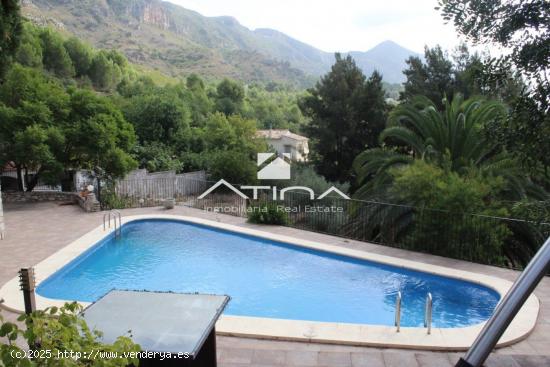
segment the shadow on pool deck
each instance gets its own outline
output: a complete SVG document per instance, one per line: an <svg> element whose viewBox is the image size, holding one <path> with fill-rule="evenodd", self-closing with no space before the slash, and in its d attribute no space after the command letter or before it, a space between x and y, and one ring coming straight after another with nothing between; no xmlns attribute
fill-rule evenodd
<svg viewBox="0 0 550 367"><path fill-rule="evenodd" d="M343 346L224 337L218 337L220 366L336 366L401 367L432 366L443 367L452 366L462 354ZM77 205L62 206L57 203L16 204L5 203L6 240L0 240L0 286L15 276L21 267L34 265L102 223L103 213L84 213ZM422 262L496 276L513 281L519 275L515 271L407 251L279 226L259 226L246 223L243 218L205 212L200 210L182 207L171 210L152 208L128 209L122 211L122 216L153 213L173 214L193 216L236 225L245 226L294 237ZM545 278L535 292L541 302L541 310L536 328L527 339L510 347L498 349L485 366L505 367L550 366L550 278ZM16 316L3 311L4 315L13 320Z"/></svg>

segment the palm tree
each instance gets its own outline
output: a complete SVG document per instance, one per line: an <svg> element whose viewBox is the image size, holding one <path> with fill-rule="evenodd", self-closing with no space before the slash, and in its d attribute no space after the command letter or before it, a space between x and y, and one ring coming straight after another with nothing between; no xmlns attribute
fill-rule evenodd
<svg viewBox="0 0 550 367"><path fill-rule="evenodd" d="M519 162L504 151L496 141L484 133L483 126L504 119L507 113L506 107L500 102L486 100L478 96L464 100L461 95L456 95L451 102L444 100L444 111L438 111L435 104L425 97L417 97L410 103L397 106L390 115L389 126L381 133L380 138L383 148L367 149L354 160L354 169L357 174L358 189L355 194L356 199L386 199L387 188L391 185L392 177L389 173L390 168L411 164L415 159L422 159L428 162L461 174L477 174L503 177L506 183L505 191L509 200L520 200L527 197L534 197L541 200L546 196L545 192L532 183L524 173Z"/></svg>
<svg viewBox="0 0 550 367"><path fill-rule="evenodd" d="M527 222L518 221L506 226L503 221L489 219L465 213L454 212L407 206L415 203L382 204L395 201L393 195L394 170L421 160L464 177L499 177L504 183L504 188L497 199L516 201L525 199L548 200L548 195L543 189L533 183L523 170L520 162L505 151L496 140L485 134L487 124L498 123L507 116L507 109L502 103L475 97L465 100L457 94L452 101L444 101L444 111L438 111L434 103L425 97L417 97L410 103L397 106L390 115L388 126L380 135L382 148L367 149L356 158L353 166L357 176L358 189L354 195L354 199L361 199L367 202L357 206L348 226L350 231L358 228L367 233L367 239L396 246L475 261L490 261L502 264L498 250L489 249L489 243L500 244L506 238L518 239L517 243L505 247L506 256L512 264L522 263L532 254L531 247L540 245L535 241L524 241L520 232L533 232L534 226ZM429 248L437 241L439 246ZM506 227L514 234L511 238ZM430 240L434 236L441 241ZM491 259L487 258L491 254L495 256Z"/></svg>

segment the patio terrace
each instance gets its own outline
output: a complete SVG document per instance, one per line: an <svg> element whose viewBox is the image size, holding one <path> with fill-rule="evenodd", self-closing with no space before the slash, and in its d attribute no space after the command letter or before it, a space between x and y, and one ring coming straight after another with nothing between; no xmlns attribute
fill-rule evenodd
<svg viewBox="0 0 550 367"><path fill-rule="evenodd" d="M436 366L443 367L452 366L463 353L448 353L374 348L263 340L218 336L218 358L222 367L239 366L350 366L386 367L397 366ZM56 202L29 204L5 204L6 239L0 242L0 285L13 278L21 267L32 266L79 237L101 224L103 213L84 213L77 205L61 206ZM235 225L248 227L293 237L421 262L500 277L512 281L519 275L515 271L407 251L284 227L260 226L249 224L242 218L205 212L200 210L182 207L169 211L159 208L126 209L122 211L122 215L153 214L175 214L193 216ZM545 278L534 292L542 303L537 327L526 339L512 346L496 350L486 365L504 367L550 366L550 278ZM2 311L11 319L15 319L15 314Z"/></svg>

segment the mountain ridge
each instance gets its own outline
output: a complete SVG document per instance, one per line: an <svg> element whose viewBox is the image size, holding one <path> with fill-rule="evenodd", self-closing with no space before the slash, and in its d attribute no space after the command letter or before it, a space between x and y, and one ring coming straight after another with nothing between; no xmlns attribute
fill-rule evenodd
<svg viewBox="0 0 550 367"><path fill-rule="evenodd" d="M100 48L115 48L123 52L133 62L149 66L174 77L197 73L207 78L231 77L247 82L266 81L287 82L301 86L311 86L319 76L329 71L334 61L334 54L320 50L274 29L266 28L250 29L240 24L238 20L231 16L206 17L197 12L166 1L150 0L23 0L23 13L36 23L53 25L77 36ZM385 81L391 83L398 83L404 80L402 72L407 57L417 54L400 46L392 41L385 41L369 50L349 52L368 76L375 69L382 73Z"/></svg>

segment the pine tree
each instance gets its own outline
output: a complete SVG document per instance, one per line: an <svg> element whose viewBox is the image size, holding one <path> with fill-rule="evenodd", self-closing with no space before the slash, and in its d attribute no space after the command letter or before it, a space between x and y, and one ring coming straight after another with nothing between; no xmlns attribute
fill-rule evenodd
<svg viewBox="0 0 550 367"><path fill-rule="evenodd" d="M336 54L336 62L329 73L322 77L315 87L309 90L310 95L301 100L300 106L305 116L311 117L311 122L305 129L306 135L312 139L315 153L312 158L318 172L330 181L350 182L352 178L352 163L355 157L367 147L371 148L378 146L378 136L385 126L386 114L386 107L382 85L382 77L376 71L368 80L350 55L344 58L340 54Z"/></svg>

